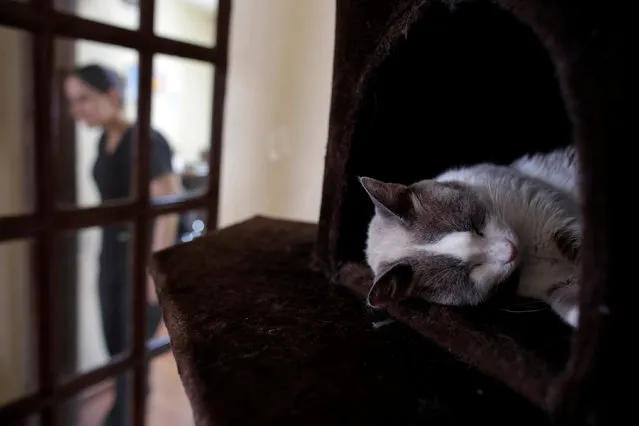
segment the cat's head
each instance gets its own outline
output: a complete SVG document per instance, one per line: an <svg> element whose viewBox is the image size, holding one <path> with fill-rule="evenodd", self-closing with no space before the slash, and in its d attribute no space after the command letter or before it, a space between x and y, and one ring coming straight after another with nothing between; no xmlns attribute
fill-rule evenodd
<svg viewBox="0 0 639 426"><path fill-rule="evenodd" d="M409 186L381 181L361 176L360 181L375 206L375 214L369 226L366 253L367 262L375 274L375 280L366 302L371 306L380 308L412 296L420 297L430 302L447 305L473 305L484 301L495 287L511 275L518 264L518 241L513 232L495 212L487 196L471 186L455 182L420 181Z"/></svg>

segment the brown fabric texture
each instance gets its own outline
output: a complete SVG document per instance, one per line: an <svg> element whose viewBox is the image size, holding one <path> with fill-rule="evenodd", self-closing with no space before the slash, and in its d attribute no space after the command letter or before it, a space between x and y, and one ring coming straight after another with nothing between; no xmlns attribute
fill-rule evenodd
<svg viewBox="0 0 639 426"><path fill-rule="evenodd" d="M544 151L573 142L580 153L585 231L582 249L581 328L574 334L568 363L561 362L568 348L562 327L543 313L476 317L471 323L449 310L434 308L420 314L397 307L390 312L491 375L498 377L531 400L544 405L561 425L609 425L631 413L630 393L617 384L629 381L635 355L628 340L633 287L626 284L635 262L621 239L634 241L633 209L629 207L629 171L636 167L625 146L636 137L636 126L630 126L630 57L636 46L629 2L594 0L465 0L461 1L407 0L337 0L336 40L331 114L317 246L314 251L314 266L332 280L357 289L368 279L362 264L366 227L374 210L356 177L363 176L404 184L434 176L448 167L485 161L506 163L527 152ZM495 343L510 339L516 342L509 346Z"/></svg>
<svg viewBox="0 0 639 426"><path fill-rule="evenodd" d="M511 424L516 415L518 425L542 426L549 423L541 411L499 383L459 361L403 324L397 322L374 329L373 322L385 320L386 316L369 311L358 297L344 287L331 285L319 274L310 270L308 264L318 229L315 225L257 217L209 236L161 252L155 256L153 271L179 371L192 406L197 425L309 425L335 426L378 425L459 425L485 421L494 424Z"/></svg>

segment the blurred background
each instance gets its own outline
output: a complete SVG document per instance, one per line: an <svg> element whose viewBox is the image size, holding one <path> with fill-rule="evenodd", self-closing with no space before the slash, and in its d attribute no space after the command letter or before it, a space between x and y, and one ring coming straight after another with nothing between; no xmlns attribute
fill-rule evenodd
<svg viewBox="0 0 639 426"><path fill-rule="evenodd" d="M334 0L234 0L232 6L220 177L219 227L224 227L258 214L315 222L319 211L331 91L335 11ZM63 89L64 73L71 68L97 62L116 70L124 81L123 108L126 118L135 123L137 110L138 55L135 50L78 39L59 38L55 40L56 83L53 96L59 173L65 186L56 199L61 209L86 208L102 203L91 171L97 156L101 128L91 128L71 117ZM208 186L214 65L166 55L154 56L151 125L164 136L173 150L172 166L185 193L197 195ZM32 36L23 30L0 26L0 49L3 65L0 69L0 195L0 217L33 213L35 195L31 189L34 174L32 76ZM56 261L65 291L59 306L62 342L68 361L63 373L67 376L91 370L109 361L102 331L97 284L102 233L99 227L76 230L58 236L59 254ZM33 356L32 240L27 239L0 242L0 406L32 393L38 387L33 376ZM156 0L155 32L158 36L209 47L215 46L218 0ZM150 373L151 387L147 415L149 425L192 425L191 413L170 352L152 360ZM139 28L139 6L136 0L56 0L56 10L133 31ZM69 400L72 421L65 420L62 424L89 426L101 424L113 398L113 382L105 382ZM206 230L203 212L195 211L182 215L176 243L198 237ZM160 325L157 336L167 332Z"/></svg>

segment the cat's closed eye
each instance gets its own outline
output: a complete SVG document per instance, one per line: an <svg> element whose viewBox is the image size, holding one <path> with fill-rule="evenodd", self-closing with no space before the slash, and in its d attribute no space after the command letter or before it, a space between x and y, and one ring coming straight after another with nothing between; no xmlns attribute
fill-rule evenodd
<svg viewBox="0 0 639 426"><path fill-rule="evenodd" d="M480 237L484 237L484 235L481 229L475 221L472 221L470 225L470 228L473 233Z"/></svg>
<svg viewBox="0 0 639 426"><path fill-rule="evenodd" d="M477 216L479 215L475 214L469 218L468 225L470 231L476 235L482 237L484 237L482 230L484 223L484 219Z"/></svg>

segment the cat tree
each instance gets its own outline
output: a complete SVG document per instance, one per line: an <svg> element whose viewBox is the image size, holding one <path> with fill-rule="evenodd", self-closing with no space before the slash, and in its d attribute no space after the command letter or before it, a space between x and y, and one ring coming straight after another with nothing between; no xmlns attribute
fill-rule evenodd
<svg viewBox="0 0 639 426"><path fill-rule="evenodd" d="M634 373L629 333L634 251L621 247L620 236L631 240L635 234L624 171L632 167L623 145L632 141L628 99L631 14L623 2L570 0L421 1L338 0L332 105L321 211L318 225L258 217L154 255L153 271L178 367L198 425L451 425L485 421L514 425L612 425L630 413L632 391L619 386ZM574 142L581 154L584 228L580 330L574 333L548 312L511 313L494 305L464 309L404 303L388 310L396 322L376 329L385 316L365 309L363 299L372 278L363 261L364 236L373 208L356 179L360 174L404 184L435 175L451 165L488 161L506 163L525 152L544 151Z"/></svg>

